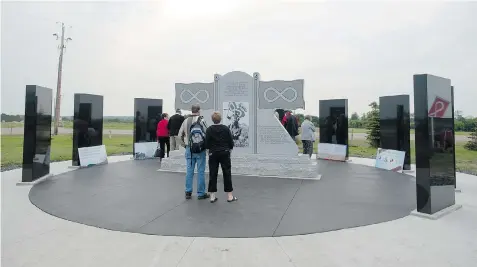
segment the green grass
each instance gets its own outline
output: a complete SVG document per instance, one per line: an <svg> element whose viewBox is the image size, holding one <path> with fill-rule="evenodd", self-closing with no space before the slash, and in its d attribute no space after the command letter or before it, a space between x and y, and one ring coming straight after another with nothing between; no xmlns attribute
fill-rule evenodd
<svg viewBox="0 0 477 267"><path fill-rule="evenodd" d="M12 165L18 165L22 163L23 151L23 135L1 135L1 165L2 169ZM51 161L58 161L71 160L72 154L72 135L59 135L57 136L52 136ZM127 153L132 153L132 136L126 135L113 135L110 140L107 135L103 135L103 143L106 147L108 155L122 154Z"/></svg>
<svg viewBox="0 0 477 267"><path fill-rule="evenodd" d="M127 130L133 130L133 123L131 122L104 122L103 125L103 129L108 129L108 130L112 129ZM2 122L1 125L2 128L21 128L23 127L23 123L19 122ZM72 128L73 126L73 122L71 121L64 121L63 123L63 127L66 128Z"/></svg>
<svg viewBox="0 0 477 267"><path fill-rule="evenodd" d="M114 130L114 129L123 130L133 130L134 126L135 125L131 122L104 122L103 125L103 129ZM63 127L66 128L73 128L73 122L71 121L66 121L64 122L63 123Z"/></svg>
<svg viewBox="0 0 477 267"><path fill-rule="evenodd" d="M466 173L477 174L477 151L469 151L464 148L465 142L456 142L456 167L457 171ZM369 146L366 140L350 140L349 147L349 155L352 157L375 158L377 151L377 149ZM411 140L411 162L415 165L415 144L413 140ZM300 152L302 152L302 145L300 140L297 141L299 148ZM314 143L314 152L317 152L318 141Z"/></svg>
<svg viewBox="0 0 477 267"><path fill-rule="evenodd" d="M13 165L17 166L21 165L23 153L23 135L1 135L1 165L2 169ZM477 151L469 151L464 148L465 142L456 142L456 166L458 171L477 174ZM51 161L57 161L70 160L72 156L72 135L60 135L52 137ZM132 136L128 135L114 135L109 139L108 135L103 135L103 141L107 150L108 155L132 153ZM350 156L359 157L374 158L378 149L370 147L365 140L351 140L349 150ZM412 163L415 163L415 156L414 141L411 141L411 157ZM301 141L297 141L301 152L302 150ZM315 153L317 150L318 142L315 142Z"/></svg>
<svg viewBox="0 0 477 267"><path fill-rule="evenodd" d="M349 133L367 133L367 129L361 128L350 128L349 131ZM463 132L455 132L455 135L469 136L470 134L470 132L466 132L462 131ZM410 129L410 134L415 134L415 133L414 129Z"/></svg>
<svg viewBox="0 0 477 267"><path fill-rule="evenodd" d="M23 123L21 122L1 122L1 127L4 128L21 128L23 127Z"/></svg>
<svg viewBox="0 0 477 267"><path fill-rule="evenodd" d="M104 122L103 125L103 129L112 130L116 129L121 130L133 130L134 127L133 122ZM1 126L3 127L1 128L19 128L23 127L23 123L17 122L2 122ZM348 133L366 133L368 129L358 128L350 128ZM73 122L71 121L64 121L63 123L63 127L66 128L72 128L73 126ZM454 134L458 135L469 136L471 132L457 132ZM414 134L414 129L410 129L410 134ZM318 128L317 131L318 133Z"/></svg>

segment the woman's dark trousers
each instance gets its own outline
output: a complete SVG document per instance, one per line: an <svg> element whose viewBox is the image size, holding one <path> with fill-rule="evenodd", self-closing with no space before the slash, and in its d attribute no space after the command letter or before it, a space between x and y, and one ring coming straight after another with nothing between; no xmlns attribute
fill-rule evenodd
<svg viewBox="0 0 477 267"><path fill-rule="evenodd" d="M164 158L166 150L165 149L165 145L167 145L167 157L169 157L170 147L170 137L158 137L158 139L161 151L160 158Z"/></svg>
<svg viewBox="0 0 477 267"><path fill-rule="evenodd" d="M231 169L231 164L230 151L221 151L217 152L209 153L209 181L208 192L217 192L217 180L219 164L221 165L223 175L224 183L224 192L233 192L232 182Z"/></svg>

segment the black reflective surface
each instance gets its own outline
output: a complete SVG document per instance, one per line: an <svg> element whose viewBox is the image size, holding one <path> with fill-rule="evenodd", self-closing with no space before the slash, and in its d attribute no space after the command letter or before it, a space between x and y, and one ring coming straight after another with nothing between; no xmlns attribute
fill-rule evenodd
<svg viewBox="0 0 477 267"><path fill-rule="evenodd" d="M349 152L348 143L348 99L334 99L332 100L320 100L319 105L320 143L329 143L347 145L346 157L348 157L348 150Z"/></svg>
<svg viewBox="0 0 477 267"><path fill-rule="evenodd" d="M397 150L406 152L404 162L404 170L411 170L410 143L410 112L409 108L410 104L409 95L396 95L394 96L388 96L380 97L379 105L380 107L380 134L381 148Z"/></svg>
<svg viewBox="0 0 477 267"><path fill-rule="evenodd" d="M161 117L162 112L163 100L161 99L135 98L134 101L134 137L133 143L144 142L151 142L156 141L156 133L157 125Z"/></svg>
<svg viewBox="0 0 477 267"><path fill-rule="evenodd" d="M451 104L452 102L452 107L454 107L454 88L455 87L451 86L451 95L452 99ZM453 136L455 137L455 120L453 120L453 124L452 131ZM456 166L455 155L455 151L453 154L453 166L455 167ZM454 109L452 109L452 118L454 118ZM454 179L454 188L456 188L456 179ZM456 169L454 168L454 177L456 177ZM455 138L453 138L454 143L453 144L455 148Z"/></svg>
<svg viewBox="0 0 477 267"><path fill-rule="evenodd" d="M51 89L33 85L26 85L25 107L24 128L23 158L22 171L22 182L31 182L48 174L50 169L51 128L52 116L52 91Z"/></svg>
<svg viewBox="0 0 477 267"><path fill-rule="evenodd" d="M453 118L454 120L452 92L450 84L450 80L435 76L425 74L423 75L414 75L415 135L416 161L417 211L425 213L432 214L438 211L455 204L455 193L454 189L455 179L455 160ZM447 103L444 105L436 105L435 103L441 101ZM440 110L444 110L447 112L435 112Z"/></svg>
<svg viewBox="0 0 477 267"><path fill-rule="evenodd" d="M72 158L73 166L79 166L80 162L78 154L78 148L102 145L103 131L103 96L87 94L74 94L74 111L73 134L73 150Z"/></svg>

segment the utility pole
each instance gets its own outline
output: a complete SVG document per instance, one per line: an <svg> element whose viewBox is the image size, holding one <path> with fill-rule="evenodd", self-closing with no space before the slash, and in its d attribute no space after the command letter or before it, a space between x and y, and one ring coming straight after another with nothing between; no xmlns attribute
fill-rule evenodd
<svg viewBox="0 0 477 267"><path fill-rule="evenodd" d="M54 35L58 41L59 38L61 39L59 49L60 51L58 68L57 87L56 95L55 108L55 116L54 131L53 135L57 135L58 133L58 129L60 118L61 96L61 92L62 70L64 50L66 48L65 43L72 40L71 38L67 38L65 41L65 24L62 22L57 22L57 24L61 24L61 36L60 38L57 33L53 34L53 37Z"/></svg>

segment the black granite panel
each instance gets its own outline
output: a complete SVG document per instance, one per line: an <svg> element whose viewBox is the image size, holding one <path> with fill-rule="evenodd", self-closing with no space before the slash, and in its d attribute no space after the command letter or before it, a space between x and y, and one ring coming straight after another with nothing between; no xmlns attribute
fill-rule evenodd
<svg viewBox="0 0 477 267"><path fill-rule="evenodd" d="M414 75L415 135L416 159L417 211L425 213L432 214L442 209L455 204L455 199L454 186L455 180L454 143L452 89L451 91L450 80L432 75Z"/></svg>
<svg viewBox="0 0 477 267"><path fill-rule="evenodd" d="M451 94L452 99L451 104L452 102L452 107L454 107L454 87L452 85L451 88ZM453 123L452 133L454 137L455 137L455 120L453 120L454 124ZM456 166L455 155L455 153L453 153L453 165ZM452 110L452 117L455 118L454 113L454 108ZM456 178L454 180L454 188L456 188ZM454 177L456 177L456 173L455 174L456 169L454 167ZM455 138L454 139L454 148L455 146Z"/></svg>
<svg viewBox="0 0 477 267"><path fill-rule="evenodd" d="M348 99L334 99L332 100L319 100L319 112L320 124L319 122L320 130L320 143L329 143L347 145L346 157L348 157L348 150L349 152L348 143Z"/></svg>
<svg viewBox="0 0 477 267"><path fill-rule="evenodd" d="M135 98L134 101L134 132L133 143L146 142L152 142L156 141L156 132L157 124L161 117L162 112L163 100L161 99Z"/></svg>
<svg viewBox="0 0 477 267"><path fill-rule="evenodd" d="M78 154L78 148L96 146L102 145L103 131L103 96L88 94L74 94L74 112L73 135L73 147L72 158L73 166L79 166L80 162Z"/></svg>
<svg viewBox="0 0 477 267"><path fill-rule="evenodd" d="M51 89L33 85L26 85L25 107L24 128L23 158L22 171L22 182L31 182L48 174L50 169L51 128L52 116L52 91Z"/></svg>
<svg viewBox="0 0 477 267"><path fill-rule="evenodd" d="M409 105L410 107L409 95L396 95L394 96L388 96L380 97L379 105L380 107L380 134L381 148L397 150L406 152L404 163L404 170L411 170L410 143L410 114Z"/></svg>

